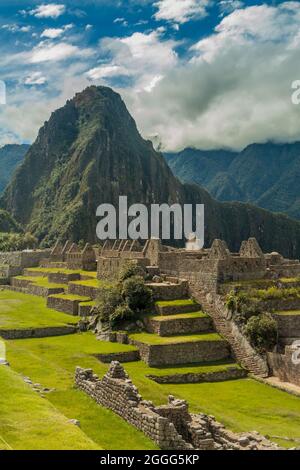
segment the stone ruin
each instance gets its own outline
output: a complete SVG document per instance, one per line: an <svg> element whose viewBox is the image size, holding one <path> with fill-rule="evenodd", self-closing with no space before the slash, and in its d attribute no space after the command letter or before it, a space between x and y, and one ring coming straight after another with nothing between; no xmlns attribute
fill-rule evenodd
<svg viewBox="0 0 300 470"><path fill-rule="evenodd" d="M50 258L44 262L40 264L45 267L58 267L72 269L78 269L88 271L95 271L97 266L96 259L96 252L94 248L88 243L87 243L83 249L80 249L78 245L69 241L68 241L63 245L58 241L53 248L50 253Z"/></svg>
<svg viewBox="0 0 300 470"><path fill-rule="evenodd" d="M169 396L168 405L156 406L150 401L145 401L140 395L120 363L115 361L111 363L109 370L101 379L89 369L76 368L75 377L76 386L90 396L100 405L110 409L126 421L141 431L152 440L163 450L279 450L279 447L256 432L237 434L225 429L223 425L217 422L214 417L203 414L190 414L187 401L175 399L173 396Z"/></svg>
<svg viewBox="0 0 300 470"><path fill-rule="evenodd" d="M176 276L203 287L210 291L217 291L219 284L224 282L248 280L277 277L285 277L300 276L300 260L287 260L277 253L264 254L255 238L242 242L239 253L231 253L228 248L226 242L221 240L215 240L210 248L198 250L192 249L177 249L163 245L160 240L154 239L147 240L146 242L125 240L107 241L98 254L98 278L110 278L115 277L124 263L130 261L153 270L157 269L162 273L172 276Z"/></svg>

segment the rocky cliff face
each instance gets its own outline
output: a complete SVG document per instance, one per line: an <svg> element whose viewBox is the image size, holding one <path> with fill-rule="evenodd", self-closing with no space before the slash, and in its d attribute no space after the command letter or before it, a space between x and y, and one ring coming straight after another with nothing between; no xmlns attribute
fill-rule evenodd
<svg viewBox="0 0 300 470"><path fill-rule="evenodd" d="M128 196L128 203L204 203L206 211L205 230L207 245L215 238L225 238L232 250L237 250L241 240L255 235L266 251L279 250L289 256L300 256L300 224L283 216L277 216L249 205L230 203L218 203L202 188L195 185L181 184L174 176L161 155L154 150L152 144L141 137L134 122L120 96L108 88L91 86L77 95L62 108L53 113L50 119L41 129L37 138L0 201L0 205L7 210L24 226L46 244L53 243L57 238L86 239L92 242L96 240L96 209L100 203L111 203L117 205L119 196L124 195Z"/></svg>
<svg viewBox="0 0 300 470"><path fill-rule="evenodd" d="M23 161L24 157L30 146L25 144L23 145L6 145L0 149L0 195L7 185L13 173L18 165Z"/></svg>

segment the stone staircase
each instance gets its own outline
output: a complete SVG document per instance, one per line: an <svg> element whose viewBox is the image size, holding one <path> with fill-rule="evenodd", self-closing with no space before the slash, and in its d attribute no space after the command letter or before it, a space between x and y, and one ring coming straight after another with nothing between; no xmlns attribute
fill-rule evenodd
<svg viewBox="0 0 300 470"><path fill-rule="evenodd" d="M225 305L221 297L217 295L214 300L204 293L202 295L198 292L198 298L201 298L201 303L204 311L210 315L213 320L216 329L229 343L233 352L233 354L236 360L252 373L260 377L266 377L270 374L266 360L259 355L250 345L244 336L240 332L235 324L231 320L226 317Z"/></svg>

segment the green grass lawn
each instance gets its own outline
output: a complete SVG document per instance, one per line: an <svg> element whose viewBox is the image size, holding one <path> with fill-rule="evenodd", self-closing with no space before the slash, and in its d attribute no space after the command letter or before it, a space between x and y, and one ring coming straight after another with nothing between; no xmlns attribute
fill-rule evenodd
<svg viewBox="0 0 300 470"><path fill-rule="evenodd" d="M82 393L73 388L75 366L90 367L100 376L107 370L107 366L98 361L92 354L116 350L123 345L95 341L95 337L89 333L63 337L10 341L6 342L9 362L14 369L32 378L33 381L57 390L47 395L47 399L64 414L69 418L80 419L81 429L100 446L109 449L150 449L154 445L143 436L112 413L100 407ZM192 412L203 412L215 415L217 419L234 431L240 432L256 430L265 435L291 438L290 442L278 440L283 445L293 447L298 445L292 438L300 439L300 399L291 395L250 379L244 379L224 382L176 385L163 385L155 383L145 376L150 373L154 374L177 370L191 370L188 366L176 368L150 368L141 361L125 364L126 370L144 398L152 401L156 404L166 403L169 394L188 401ZM192 368L202 367L194 365Z"/></svg>
<svg viewBox="0 0 300 470"><path fill-rule="evenodd" d="M89 280L84 280L72 281L68 284L80 285L89 287L100 288L111 288L113 284L113 283L104 280L92 279L87 279Z"/></svg>
<svg viewBox="0 0 300 470"><path fill-rule="evenodd" d="M187 319L204 318L208 318L208 315L200 311L198 312L187 313L181 314L160 316L154 315L150 316L151 319L155 319L156 321L163 322L172 320Z"/></svg>
<svg viewBox="0 0 300 470"><path fill-rule="evenodd" d="M43 268L38 267L34 268L27 268L29 272L30 271L31 271L44 274L45 275L53 273L72 274L78 274L95 278L97 277L97 273L98 272L94 271L74 270L61 268Z"/></svg>
<svg viewBox="0 0 300 470"><path fill-rule="evenodd" d="M158 301L157 300L156 305L160 307L164 307L175 306L175 307L182 306L191 305L195 305L196 303L194 300L190 299L177 299L179 300L162 301Z"/></svg>
<svg viewBox="0 0 300 470"><path fill-rule="evenodd" d="M7 346L8 359L13 369L29 377L35 382L41 383L45 387L56 390L46 395L47 399L62 413L69 419L78 419L81 424L81 430L97 445L105 449L128 450L136 450L140 449L149 450L157 448L154 444L140 432L110 411L98 405L89 397L74 388L74 375L76 366L87 367L92 367L98 375L103 375L107 369L107 365L103 364L95 358L93 354L121 352L135 349L131 346L97 341L94 335L90 333L84 333L70 336L28 340L8 341Z"/></svg>
<svg viewBox="0 0 300 470"><path fill-rule="evenodd" d="M19 329L38 328L60 326L64 326L72 324L77 324L78 318L47 308L46 305L45 299L38 297L4 290L0 290L0 329L6 330L9 329Z"/></svg>
<svg viewBox="0 0 300 470"><path fill-rule="evenodd" d="M181 335L168 337L161 337L155 334L147 333L135 333L129 335L132 340L138 341L147 344L154 345L158 345L184 343L190 342L209 341L223 341L222 337L216 333L208 333L210 334L205 333L185 335Z"/></svg>
<svg viewBox="0 0 300 470"><path fill-rule="evenodd" d="M48 296L52 298L64 299L74 301L85 302L89 302L91 299L88 297L81 296L74 294L64 293L60 293L62 294L55 294Z"/></svg>
<svg viewBox="0 0 300 470"><path fill-rule="evenodd" d="M1 412L0 427L0 450L74 450L101 449L101 447L94 442L77 427L69 422L67 418L52 405L49 401L42 398L27 385L19 375L6 366L0 366L0 408Z"/></svg>
<svg viewBox="0 0 300 470"><path fill-rule="evenodd" d="M52 283L50 283L46 277L39 277L21 276L17 276L15 279L27 281L30 281L31 283L41 287L50 288L55 288L64 289L68 286L66 284Z"/></svg>
<svg viewBox="0 0 300 470"><path fill-rule="evenodd" d="M273 312L277 315L287 316L300 315L300 310L288 310L286 311L279 311Z"/></svg>

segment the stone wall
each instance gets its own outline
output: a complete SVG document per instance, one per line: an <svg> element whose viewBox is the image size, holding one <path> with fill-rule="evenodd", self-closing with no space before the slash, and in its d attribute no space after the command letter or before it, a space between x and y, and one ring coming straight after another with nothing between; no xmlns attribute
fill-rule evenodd
<svg viewBox="0 0 300 470"><path fill-rule="evenodd" d="M282 338L294 338L299 337L300 339L300 314L298 315L278 314L274 314L273 316L277 323L279 336Z"/></svg>
<svg viewBox="0 0 300 470"><path fill-rule="evenodd" d="M300 387L300 347L294 346L286 346L285 350L285 354L281 354L276 352L268 353L268 361L273 374L278 377L281 381L285 382L289 382L294 384Z"/></svg>
<svg viewBox="0 0 300 470"><path fill-rule="evenodd" d="M77 329L75 326L62 326L60 327L47 327L41 328L19 329L0 329L0 337L7 340L25 339L32 338L42 338L56 336L62 336L76 333Z"/></svg>
<svg viewBox="0 0 300 470"><path fill-rule="evenodd" d="M152 440L163 450L239 450L243 449L252 450L259 450L278 449L277 445L272 443L257 433L236 434L229 431L212 417L203 414L193 415L189 413L188 404L182 400L176 400L173 396L169 396L169 401L167 405L155 406L152 402L143 400L138 391L131 381L119 362L112 362L109 370L101 380L89 369L85 370L77 367L75 375L75 383L78 388L86 393L100 405L112 410L126 421L141 431Z"/></svg>
<svg viewBox="0 0 300 470"><path fill-rule="evenodd" d="M137 346L140 352L141 359L151 367L192 363L195 363L220 360L230 357L230 352L229 347L226 341L199 341L191 342L156 345L143 343L129 339L129 343Z"/></svg>
<svg viewBox="0 0 300 470"><path fill-rule="evenodd" d="M229 368L228 369L219 371L199 373L185 373L179 374L177 373L172 375L172 373L163 376L152 374L147 375L148 378L160 384L190 384L194 383L223 382L228 380L232 380L239 379L247 377L247 371L244 369L235 367Z"/></svg>
<svg viewBox="0 0 300 470"><path fill-rule="evenodd" d="M0 252L0 265L9 267L7 273L8 277L15 276L22 274L23 269L33 267L39 266L41 260L50 257L50 250L34 250L32 251L4 252Z"/></svg>

